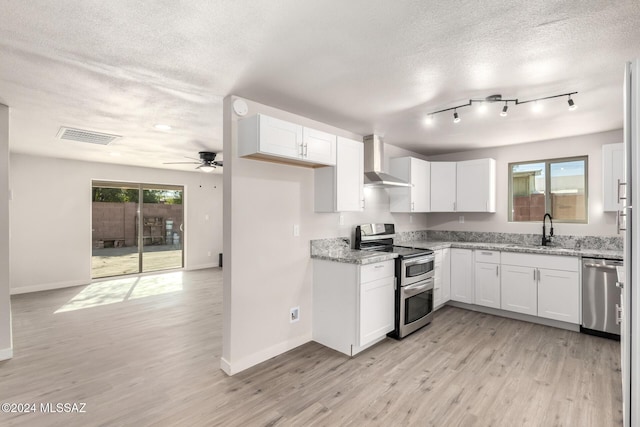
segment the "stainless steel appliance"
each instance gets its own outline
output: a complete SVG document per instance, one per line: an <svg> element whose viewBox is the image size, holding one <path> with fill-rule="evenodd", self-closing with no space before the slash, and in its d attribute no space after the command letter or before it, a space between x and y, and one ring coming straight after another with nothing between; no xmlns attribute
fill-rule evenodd
<svg viewBox="0 0 640 427"><path fill-rule="evenodd" d="M617 273L616 268L623 265L622 261L590 258L582 258L582 321L581 332L612 338L619 339L620 335L619 313L620 299L620 290L617 286Z"/></svg>
<svg viewBox="0 0 640 427"><path fill-rule="evenodd" d="M395 330L390 336L400 339L430 323L433 317L433 307L434 269L435 258L432 250L424 249L417 249L394 245L395 228L393 224L364 224L356 227L355 236L355 249L390 252L397 253L395 273L396 279L396 309Z"/></svg>

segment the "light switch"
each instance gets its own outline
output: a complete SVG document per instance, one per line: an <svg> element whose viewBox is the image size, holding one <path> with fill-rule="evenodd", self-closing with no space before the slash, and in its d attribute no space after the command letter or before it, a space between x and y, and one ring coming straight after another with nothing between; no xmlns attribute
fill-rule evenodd
<svg viewBox="0 0 640 427"><path fill-rule="evenodd" d="M299 237L300 235L300 228L298 224L294 224L293 227L293 236L295 237Z"/></svg>

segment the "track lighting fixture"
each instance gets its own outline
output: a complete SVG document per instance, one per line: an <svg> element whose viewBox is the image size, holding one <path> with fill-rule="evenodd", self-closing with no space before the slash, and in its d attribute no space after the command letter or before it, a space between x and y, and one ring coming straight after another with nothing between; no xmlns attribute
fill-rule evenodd
<svg viewBox="0 0 640 427"><path fill-rule="evenodd" d="M507 116L507 112L508 108L507 102L505 102L505 104L500 114L501 117L505 117Z"/></svg>
<svg viewBox="0 0 640 427"><path fill-rule="evenodd" d="M569 110L574 110L577 106L571 97L579 92L569 92L571 93L566 93L539 98L521 101L517 99L503 99L501 94L491 95L483 99L469 99L468 103L436 111L429 113L429 117L432 117L436 114L453 110L454 112L454 123L459 123L461 119L457 113L457 109L471 106L475 103L481 104L481 112L486 105L484 104L499 102L505 102L500 114L504 118L507 114L509 103L517 105L534 102L533 111L541 111L542 107L538 102L539 101L561 97L568 96Z"/></svg>

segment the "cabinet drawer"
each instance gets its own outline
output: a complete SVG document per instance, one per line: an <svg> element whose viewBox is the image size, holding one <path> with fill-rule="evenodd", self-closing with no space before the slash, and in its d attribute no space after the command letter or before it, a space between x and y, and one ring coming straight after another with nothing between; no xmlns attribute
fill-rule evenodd
<svg viewBox="0 0 640 427"><path fill-rule="evenodd" d="M395 274L395 262L392 260L378 263L363 265L361 268L361 277L360 279L361 283L364 283L388 277L393 277Z"/></svg>
<svg viewBox="0 0 640 427"><path fill-rule="evenodd" d="M504 252L502 255L502 264L507 265L523 266L546 269L570 271L579 271L580 267L580 261L578 257L555 255L545 255L518 253Z"/></svg>
<svg viewBox="0 0 640 427"><path fill-rule="evenodd" d="M475 262L493 263L500 264L501 254L499 251L480 250L475 250Z"/></svg>

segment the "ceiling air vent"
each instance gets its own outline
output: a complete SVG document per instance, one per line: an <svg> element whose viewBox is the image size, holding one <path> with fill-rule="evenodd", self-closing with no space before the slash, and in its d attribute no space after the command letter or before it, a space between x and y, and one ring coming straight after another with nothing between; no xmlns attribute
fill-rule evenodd
<svg viewBox="0 0 640 427"><path fill-rule="evenodd" d="M121 136L117 135L108 134L86 130L65 127L61 127L57 135L58 139L103 145L107 145L117 139L121 138Z"/></svg>

